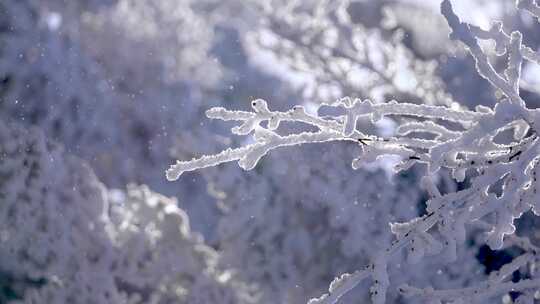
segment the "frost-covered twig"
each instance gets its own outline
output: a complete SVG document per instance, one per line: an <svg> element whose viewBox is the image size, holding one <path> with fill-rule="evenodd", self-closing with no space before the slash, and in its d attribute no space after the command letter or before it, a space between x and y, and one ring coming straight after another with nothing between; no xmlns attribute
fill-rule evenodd
<svg viewBox="0 0 540 304"><path fill-rule="evenodd" d="M232 128L233 134L242 135L253 133L256 143L235 149L228 149L218 154L188 161L179 161L167 171L167 179L176 180L184 172L217 165L226 162L238 160L241 167L245 169L252 169L261 157L271 150L280 147L311 143L342 140L357 141L367 146L363 158L372 156L374 152L406 156L411 159L427 161L417 154L413 149L429 149L444 142L439 140L428 140L403 136L394 138L382 139L356 129L356 124L359 119L368 118L372 121L376 121L387 115L409 116L438 119L454 122L458 122L464 125L470 124L476 118L487 114L468 111L457 111L441 106L431 106L392 102L385 104L373 104L369 101L343 99L331 105L323 105L320 109L335 108L345 111L344 115L339 115L329 118L324 118L306 113L303 107L297 106L287 112L270 111L265 101L259 99L252 102L253 112L231 111L221 108L213 108L207 111L207 117L215 119L241 121L242 125ZM305 132L283 136L279 135L276 131L282 121L302 122L318 128L320 132ZM424 131L438 134L440 130L446 128L440 125L433 127ZM260 126L262 122L267 122L267 127Z"/></svg>
<svg viewBox="0 0 540 304"><path fill-rule="evenodd" d="M309 301L308 304L321 304L336 303L341 297L352 289L360 282L368 277L372 275L372 266L367 266L365 270L357 271L351 274L346 273L334 279L330 285L328 294L325 294L318 298L314 298Z"/></svg>
<svg viewBox="0 0 540 304"><path fill-rule="evenodd" d="M458 299L462 301L468 301L465 303L485 303L485 301L491 297L511 292L522 291L529 289L536 290L540 285L540 279L527 279L517 282L505 282L491 285L487 282L479 286L467 288L450 290L434 290L429 288L425 289L419 289L403 286L400 290L408 296L421 296L432 300L436 299L438 300L453 301Z"/></svg>
<svg viewBox="0 0 540 304"><path fill-rule="evenodd" d="M482 300L484 301L490 297L506 293L512 291L522 291L528 289L535 289L540 287L540 279L527 279L516 282L505 282L512 274L515 271L538 258L538 252L524 254L516 258L510 263L504 265L501 269L490 274L488 280L473 287L447 290L435 290L432 288L426 288L422 289L416 288L406 285L400 286L399 291L407 297L418 296L438 301L453 301L459 299L468 303L476 303Z"/></svg>
<svg viewBox="0 0 540 304"><path fill-rule="evenodd" d="M525 10L535 17L540 20L540 7L536 2L535 4L535 0L516 0L516 4L519 9L521 9Z"/></svg>

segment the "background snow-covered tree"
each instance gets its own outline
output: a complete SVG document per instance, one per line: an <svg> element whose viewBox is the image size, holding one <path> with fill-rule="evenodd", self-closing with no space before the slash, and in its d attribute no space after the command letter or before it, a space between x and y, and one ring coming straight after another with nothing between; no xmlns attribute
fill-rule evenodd
<svg viewBox="0 0 540 304"><path fill-rule="evenodd" d="M97 179L90 168L79 159L65 153L61 147L46 140L42 133L36 129L27 130L1 123L0 128L0 163L2 203L0 207L1 221L0 271L2 278L2 302L31 303L214 303L250 303L252 296L247 285L235 280L230 270L218 269L216 252L204 244L201 236L191 231L188 218L184 211L178 208L176 200L152 192L145 186L128 186L127 190L108 190Z"/></svg>

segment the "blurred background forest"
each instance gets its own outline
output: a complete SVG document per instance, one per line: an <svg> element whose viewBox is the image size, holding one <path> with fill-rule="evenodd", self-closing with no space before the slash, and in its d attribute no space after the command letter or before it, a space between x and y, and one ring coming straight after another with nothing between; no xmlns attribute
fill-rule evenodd
<svg viewBox="0 0 540 304"><path fill-rule="evenodd" d="M473 61L458 43L448 40L448 26L439 13L439 1L401 0L354 1L218 0L1 0L0 5L0 303L301 303L324 292L334 276L365 264L376 251L393 240L387 223L423 214L425 197L415 168L393 177L390 171L395 160L388 158L353 172L349 160L357 147L347 144L301 147L269 154L254 171L245 172L233 164L186 174L178 183L167 182L163 171L176 159L188 159L242 144L239 138L228 139L230 124L210 121L203 114L209 107L222 106L232 109L248 109L252 99L265 98L273 109L285 110L299 103L308 109L344 96L369 98L375 102L398 101L470 108L495 105L498 93L476 73ZM456 263L447 264L434 258L417 267L399 263L390 271L396 285L405 282L442 288L463 287L486 276L519 254L513 247L494 252L476 242L477 235L472 232ZM526 44L536 49L540 46L540 31L533 17L515 9L512 0L454 0L455 9L463 20L487 28L494 19L525 34ZM531 109L540 106L540 68L525 64L522 91ZM539 219L529 214L519 220L518 234L540 242ZM376 134L392 135L395 123L386 118L370 127ZM341 303L362 303L368 288L355 288ZM458 189L464 185L442 174L437 182L441 189ZM389 294L388 303L414 303L394 291Z"/></svg>

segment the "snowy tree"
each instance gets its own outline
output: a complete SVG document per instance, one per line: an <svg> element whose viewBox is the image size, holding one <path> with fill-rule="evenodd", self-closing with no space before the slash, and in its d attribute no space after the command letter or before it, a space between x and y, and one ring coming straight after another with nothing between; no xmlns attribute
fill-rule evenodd
<svg viewBox="0 0 540 304"><path fill-rule="evenodd" d="M440 103L450 103L448 94L445 94L443 84L435 72L437 66L436 62L425 62L416 58L403 44L403 32L399 30L391 35L377 28L369 29L361 24L353 22L351 14L351 1L291 1L285 5L269 5L263 6L265 17L262 28L248 34L247 43L249 50L269 53L305 80L297 80L304 88L304 95L307 100L329 99L345 95L371 99L378 103L390 97L429 104Z"/></svg>
<svg viewBox="0 0 540 304"><path fill-rule="evenodd" d="M178 208L176 200L154 193L144 186L129 186L126 192L119 190L108 190L97 179L89 167L79 159L65 153L61 147L46 140L42 133L36 129L28 130L0 123L0 191L2 198L0 205L0 270L1 302L28 303L214 303L252 303L254 299L250 287L235 278L234 273L218 267L216 252L204 244L200 235L191 231L188 218L184 211Z"/></svg>
<svg viewBox="0 0 540 304"><path fill-rule="evenodd" d="M209 206L207 197L194 193L194 197L187 197L191 192L189 187L180 188L162 183L162 164L171 160L168 151L171 140L191 144L196 132L204 136L211 136L208 129L187 132L181 131L197 127L206 107L219 104L219 101L202 103L212 99L227 84L220 65L210 51L214 43L214 24L206 18L206 10L194 8L192 1L141 1L72 1L67 5L62 1L8 1L0 2L0 119L38 127L49 137L64 145L69 152L87 160L101 181L109 187L123 188L128 183L147 183L156 191L170 195L182 195L186 209L195 209L191 214L195 219L197 211L209 217L216 212L211 208L191 208L192 204L206 202L200 206ZM142 29L132 31L136 21ZM195 220L201 231L200 220ZM179 4L176 11L170 8Z"/></svg>
<svg viewBox="0 0 540 304"><path fill-rule="evenodd" d="M252 102L253 112L227 110L223 108L212 108L206 112L209 118L241 122L231 130L236 135L253 135L253 141L247 145L187 161L179 161L167 170L167 179L177 180L182 173L233 161L246 170L253 169L268 152L277 148L312 143L342 141L357 143L361 155L353 160L352 167L357 169L383 155L396 155L402 159L395 170L405 170L417 164L426 168L421 184L429 195L425 213L406 222L395 222L390 225L395 238L391 244L376 253L366 267L334 279L328 293L309 302L314 303L333 303L363 281L371 279L370 295L374 303L385 303L388 289L393 281L391 275L395 257L405 250L411 263L421 262L427 256L442 256L449 261L456 261L458 248L465 242L467 226L479 227L485 230L485 243L494 249L502 248L506 240L511 241L515 230L513 222L528 210L539 213L536 180L538 165L538 141L536 129L540 119L537 110L526 108L525 102L519 94L522 64L524 60L538 64L539 55L522 43L522 34L517 31L507 34L499 21L488 30L460 21L454 12L449 1L444 0L440 10L451 28L450 39L462 42L475 60L478 73L497 89L498 100L493 108L479 106L473 111L451 107L396 102L376 103L366 99L343 98L334 103L319 106L316 113L311 113L301 106L296 106L287 111L271 111L264 100L258 99ZM472 283L462 289L450 289L416 288L406 284L397 289L405 296L422 296L434 303L449 302L478 302L513 291L519 293L518 302L530 303L540 284L539 278L533 274L516 282L508 281L509 275L521 267L533 267L539 261L536 246L518 239L512 244L520 246L524 253L483 281ZM372 134L358 127L359 122L377 122L387 116L401 116L395 137L384 137ZM463 181L469 174L471 183L462 190L441 192L434 181L441 170L450 170L455 181ZM507 56L508 63L503 72L495 70L478 40L495 40L497 56ZM310 125L313 130L279 134L281 122ZM538 16L537 6L531 1L518 1L518 7Z"/></svg>

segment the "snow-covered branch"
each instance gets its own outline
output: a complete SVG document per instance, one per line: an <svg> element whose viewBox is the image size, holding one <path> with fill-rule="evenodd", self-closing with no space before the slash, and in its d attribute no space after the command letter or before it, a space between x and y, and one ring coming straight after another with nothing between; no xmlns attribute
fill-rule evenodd
<svg viewBox="0 0 540 304"><path fill-rule="evenodd" d="M527 253L514 259L511 263L505 265L498 271L493 272L490 276L487 281L472 287L448 290L435 290L432 288L426 288L422 289L416 288L406 285L399 287L401 293L408 297L417 296L429 299L435 303L442 303L442 301L454 301L459 299L468 303L482 303L494 295L499 295L514 291L534 290L540 286L540 279L525 279L518 282L511 282L506 281L512 274L515 271L538 258L538 253Z"/></svg>
<svg viewBox="0 0 540 304"><path fill-rule="evenodd" d="M540 6L534 1L536 0L517 0L516 3L517 7L526 11L540 20Z"/></svg>
<svg viewBox="0 0 540 304"><path fill-rule="evenodd" d="M391 230L396 239L385 248L363 269L337 278L332 283L327 294L310 301L310 303L335 303L345 294L365 279L371 279L370 295L375 304L384 304L390 283L388 268L392 266L392 260L398 253L406 251L409 263L419 263L425 256L439 255L453 262L456 258L458 246L465 242L467 224L486 220L487 244L494 249L501 249L506 236L515 233L514 220L530 209L540 215L540 198L537 194L540 144L538 137L540 111L528 109L519 93L522 61L527 60L537 63L540 55L523 45L521 32L515 31L508 35L502 30L501 24L496 24L488 31L462 22L454 12L450 1L444 0L441 6L441 12L452 29L451 38L463 42L476 62L477 71L505 96L492 108L480 106L474 110L392 101L381 103L358 99L343 98L333 103L320 105L315 113L308 113L301 105L284 112L271 111L265 101L259 99L252 102L252 112L232 111L221 108L212 108L206 113L209 118L240 122L231 131L237 135L252 135L254 143L187 161L178 161L168 169L166 175L169 180L177 180L182 173L234 161L246 170L253 169L264 155L277 148L312 143L339 141L350 141L358 144L359 156L352 161L352 167L356 169L385 155L398 155L401 159L395 170L405 170L415 164L425 165L427 170L422 183L430 195L425 214L404 223L391 223ZM508 275L521 266L537 258L537 252L524 254L476 287L438 291L403 286L402 293L426 297L437 301L458 299L476 301L513 290L529 290L539 286L539 279L529 279L516 282L503 282ZM459 182L469 176L470 185L459 191L442 193L430 178L442 169L451 171L454 179ZM507 54L508 64L503 73L498 72L491 64L477 40L494 39L497 45L497 55ZM397 118L397 131L395 136L382 137L364 128L386 117ZM279 126L284 121L311 129L288 134Z"/></svg>

